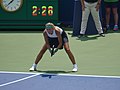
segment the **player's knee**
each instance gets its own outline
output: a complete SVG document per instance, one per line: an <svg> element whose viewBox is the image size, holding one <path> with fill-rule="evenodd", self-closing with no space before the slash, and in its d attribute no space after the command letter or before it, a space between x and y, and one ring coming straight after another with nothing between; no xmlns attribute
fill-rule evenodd
<svg viewBox="0 0 120 90"><path fill-rule="evenodd" d="M65 50L68 54L70 51L70 49L69 48L65 48Z"/></svg>
<svg viewBox="0 0 120 90"><path fill-rule="evenodd" d="M46 49L42 48L40 52L43 53L47 50Z"/></svg>

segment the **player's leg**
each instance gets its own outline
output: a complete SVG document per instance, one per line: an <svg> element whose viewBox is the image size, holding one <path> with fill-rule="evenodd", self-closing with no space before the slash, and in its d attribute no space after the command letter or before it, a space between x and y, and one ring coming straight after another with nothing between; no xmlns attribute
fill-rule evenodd
<svg viewBox="0 0 120 90"><path fill-rule="evenodd" d="M47 45L45 43L37 56L35 61L31 68L28 70L32 71L36 71L36 68L38 63L41 59L43 55L46 51L47 49Z"/></svg>
<svg viewBox="0 0 120 90"><path fill-rule="evenodd" d="M36 61L35 59L35 64L39 64L38 63L41 59L43 55L46 51L47 49L47 45L45 43L44 45L37 56Z"/></svg>
<svg viewBox="0 0 120 90"><path fill-rule="evenodd" d="M65 44L64 42L64 48L69 57L69 58L71 61L73 65L73 70L71 71L77 71L78 67L77 69L77 65L74 57L70 49L69 44L67 41Z"/></svg>

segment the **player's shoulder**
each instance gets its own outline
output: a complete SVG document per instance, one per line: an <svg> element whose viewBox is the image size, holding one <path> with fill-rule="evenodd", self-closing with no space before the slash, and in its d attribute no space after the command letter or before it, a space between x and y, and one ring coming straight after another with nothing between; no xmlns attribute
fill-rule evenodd
<svg viewBox="0 0 120 90"><path fill-rule="evenodd" d="M62 28L61 28L57 26L55 26L55 30L59 32L62 31Z"/></svg>
<svg viewBox="0 0 120 90"><path fill-rule="evenodd" d="M47 33L46 29L44 29L43 32L43 34Z"/></svg>

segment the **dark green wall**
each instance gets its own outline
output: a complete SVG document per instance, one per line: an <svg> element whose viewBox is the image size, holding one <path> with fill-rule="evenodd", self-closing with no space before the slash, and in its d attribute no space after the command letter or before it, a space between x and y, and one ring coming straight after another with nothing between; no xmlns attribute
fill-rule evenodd
<svg viewBox="0 0 120 90"><path fill-rule="evenodd" d="M21 8L18 11L14 12L6 12L0 5L0 28L1 30L6 29L37 29L44 28L45 23L46 23L50 21L56 23L58 22L58 2L55 2L58 0L50 0L46 2L46 0L23 0L23 4ZM39 16L32 16L32 11L33 13L32 6L35 6L40 7L40 10L37 11L37 15ZM48 6L51 6L51 4L54 8L53 16L48 16ZM46 6L47 10L46 11L46 16L43 17L42 14L42 6ZM38 14L39 13L41 14Z"/></svg>

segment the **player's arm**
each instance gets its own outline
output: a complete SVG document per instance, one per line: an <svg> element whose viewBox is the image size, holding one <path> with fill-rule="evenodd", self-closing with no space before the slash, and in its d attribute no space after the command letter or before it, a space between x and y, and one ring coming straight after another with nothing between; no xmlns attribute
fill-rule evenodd
<svg viewBox="0 0 120 90"><path fill-rule="evenodd" d="M59 29L56 30L56 34L58 37L58 41L59 43L56 49L55 49L53 54L54 54L59 50L57 49L61 48L62 44L62 39Z"/></svg>
<svg viewBox="0 0 120 90"><path fill-rule="evenodd" d="M56 34L58 37L58 41L59 43L57 48L59 48L57 49L61 48L62 44L62 37L60 33L60 31L57 27L58 30L56 30Z"/></svg>
<svg viewBox="0 0 120 90"><path fill-rule="evenodd" d="M48 40L48 36L46 32L46 31L45 29L43 33L44 39L48 49L50 49L49 41Z"/></svg>

